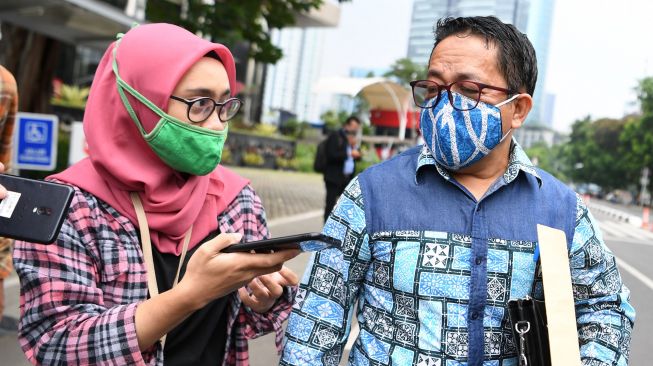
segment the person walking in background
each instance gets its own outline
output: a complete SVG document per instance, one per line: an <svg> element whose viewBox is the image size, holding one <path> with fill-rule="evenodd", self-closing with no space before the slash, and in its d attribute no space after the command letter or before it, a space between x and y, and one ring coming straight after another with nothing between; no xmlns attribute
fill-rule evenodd
<svg viewBox="0 0 653 366"><path fill-rule="evenodd" d="M221 249L233 243L269 237L262 203L247 180L219 165L229 120L237 114L242 102L232 96L236 86L235 65L231 52L223 45L208 41L170 23L135 26L108 47L95 73L83 120L90 157L47 179L71 184L76 192L55 244L46 245L17 241L13 259L21 283L20 302L19 342L28 360L34 364L79 365L248 365L248 339L274 331L280 348L283 322L288 316L298 277L281 263L299 254L295 249L266 254L222 253Z"/></svg>
<svg viewBox="0 0 653 366"><path fill-rule="evenodd" d="M628 288L624 285L613 254L604 243L599 227L580 197L550 174L534 167L511 133L522 125L531 109L537 76L537 63L532 43L517 28L494 17L443 18L437 22L434 47L429 60L427 80L411 81L414 101L421 110L420 127L426 145L414 147L399 156L365 170L349 184L325 224L323 232L342 241L342 247L317 252L307 265L287 328L281 365L338 365L351 329L352 317L357 316L360 332L349 354L349 365L517 365L517 340L513 339L507 308L509 299L543 298L542 277L536 251L538 245L537 223L563 231L566 235L581 358L584 365L627 365L635 313Z"/></svg>
<svg viewBox="0 0 653 366"><path fill-rule="evenodd" d="M17 85L14 76L4 67L0 64L0 173L10 169L12 153L13 132L18 105L18 98ZM4 312L5 301L4 288L4 281L9 275L13 269L11 256L12 250L13 240L8 238L0 237L0 321L2 321ZM4 199L6 195L6 189L0 184L0 199Z"/></svg>
<svg viewBox="0 0 653 366"><path fill-rule="evenodd" d="M349 116L340 129L331 133L326 140L325 152L326 158L326 165L323 178L326 186L326 198L324 216L324 221L326 221L336 203L337 199L343 192L348 184L354 176L356 161L360 159L361 154L358 148L357 137L361 124L360 120L354 116Z"/></svg>

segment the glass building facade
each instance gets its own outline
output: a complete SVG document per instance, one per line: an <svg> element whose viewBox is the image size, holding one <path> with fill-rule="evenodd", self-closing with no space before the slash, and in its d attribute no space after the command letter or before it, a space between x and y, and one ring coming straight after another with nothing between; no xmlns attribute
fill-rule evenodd
<svg viewBox="0 0 653 366"><path fill-rule="evenodd" d="M546 80L549 43L553 16L554 0L414 0L407 55L412 61L427 66L434 41L434 28L438 19L446 17L493 15L505 22L513 24L521 31L527 34L534 46L538 60L538 80L534 96L534 107L526 122L551 126L553 125L552 115L555 97L550 94L546 94Z"/></svg>

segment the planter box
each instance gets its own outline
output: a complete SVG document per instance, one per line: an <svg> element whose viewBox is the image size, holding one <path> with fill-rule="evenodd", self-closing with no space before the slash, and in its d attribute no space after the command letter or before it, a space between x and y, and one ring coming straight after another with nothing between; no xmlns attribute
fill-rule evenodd
<svg viewBox="0 0 653 366"><path fill-rule="evenodd" d="M281 137L262 136L238 132L230 131L226 143L231 153L231 163L236 166L244 166L243 157L245 153L254 153L262 157L264 162L262 166L252 166L269 169L277 169L276 160L279 156L288 159L294 158L296 142L293 140Z"/></svg>

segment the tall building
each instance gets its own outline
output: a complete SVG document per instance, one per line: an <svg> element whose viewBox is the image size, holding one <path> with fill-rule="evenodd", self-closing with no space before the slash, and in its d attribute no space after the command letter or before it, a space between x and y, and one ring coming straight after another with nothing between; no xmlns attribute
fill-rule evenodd
<svg viewBox="0 0 653 366"><path fill-rule="evenodd" d="M263 103L263 113L261 117L263 122L275 124L280 123L289 118L294 118L300 121L313 121L319 118L317 104L311 102L312 93L311 86L316 82L320 72L324 35L323 30L318 28L290 28L272 31L271 36L272 42L283 51L283 58L274 65L267 65Z"/></svg>
<svg viewBox="0 0 653 366"><path fill-rule="evenodd" d="M513 24L521 31L527 34L536 51L538 62L538 79L534 96L534 107L528 117L527 122L542 124L548 126L553 126L552 114L554 96L546 94L545 79L546 81L549 42L552 24L554 0L414 0L407 56L414 62L427 65L434 42L434 27L438 19L446 17L493 15L505 22Z"/></svg>
<svg viewBox="0 0 653 366"><path fill-rule="evenodd" d="M340 18L340 8L336 0L326 0L320 8L307 14L298 14L294 28L275 29L271 31L271 39L273 44L282 49L283 58L273 65L267 65L265 73L262 105L261 122L279 124L291 118L301 121L313 122L319 120L319 104L314 101L315 95L311 89L320 74L322 56L324 41L324 28L338 26Z"/></svg>
<svg viewBox="0 0 653 366"><path fill-rule="evenodd" d="M533 0L513 0L509 1L503 0L414 0L407 56L414 62L427 65L434 42L434 28L438 19L448 17L487 15L493 15L505 22L515 24L519 30L526 31L529 15L529 3Z"/></svg>
<svg viewBox="0 0 653 366"><path fill-rule="evenodd" d="M546 86L547 67L548 61L550 38L553 18L554 0L531 0L531 6L529 14L528 27L526 33L533 44L536 51L538 71L538 79L535 90L533 107L525 123L538 123L549 127L553 127L553 112L555 96L547 93Z"/></svg>

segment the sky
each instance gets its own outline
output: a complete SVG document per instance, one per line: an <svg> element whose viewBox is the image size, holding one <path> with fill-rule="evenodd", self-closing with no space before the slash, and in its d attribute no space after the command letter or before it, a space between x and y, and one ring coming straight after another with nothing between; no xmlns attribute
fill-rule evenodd
<svg viewBox="0 0 653 366"><path fill-rule="evenodd" d="M558 130L568 132L573 121L589 115L594 119L603 118L620 118L624 115L638 110L634 89L638 80L646 76L653 76L653 33L651 29L653 9L653 1L647 0L556 0L549 50L546 91L556 95L553 127ZM326 30L321 76L347 76L351 67L378 69L388 68L395 60L406 56L412 7L412 0L355 0L341 4L340 27Z"/></svg>

